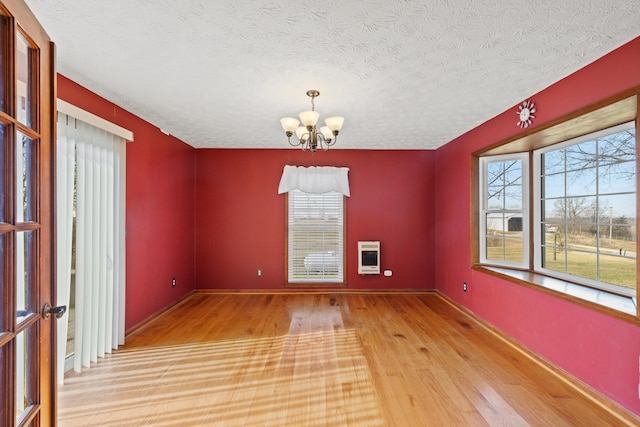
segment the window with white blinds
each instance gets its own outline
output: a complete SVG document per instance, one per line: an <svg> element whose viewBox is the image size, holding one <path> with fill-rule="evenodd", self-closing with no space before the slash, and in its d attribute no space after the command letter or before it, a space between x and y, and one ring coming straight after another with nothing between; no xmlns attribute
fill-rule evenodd
<svg viewBox="0 0 640 427"><path fill-rule="evenodd" d="M296 189L288 191L288 283L344 283L344 195L337 192L330 192L319 194L309 193Z"/></svg>

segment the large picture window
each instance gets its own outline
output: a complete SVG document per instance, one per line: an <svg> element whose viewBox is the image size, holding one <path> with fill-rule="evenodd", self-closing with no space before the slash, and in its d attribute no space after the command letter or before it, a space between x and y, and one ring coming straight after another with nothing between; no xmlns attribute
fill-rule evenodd
<svg viewBox="0 0 640 427"><path fill-rule="evenodd" d="M539 185L536 198L539 208L536 217L536 266L546 272L563 276L578 277L588 285L631 296L635 296L636 282L636 137L633 123L629 123L535 152L534 159Z"/></svg>
<svg viewBox="0 0 640 427"><path fill-rule="evenodd" d="M636 250L637 174L637 143L635 123L630 122L551 144L547 143L541 148L521 153L480 156L479 161L479 185L478 189L479 217L479 261L482 265L512 268L537 273L543 276L566 281L564 285L557 281L537 281L546 287L635 315L634 299L637 294Z"/></svg>

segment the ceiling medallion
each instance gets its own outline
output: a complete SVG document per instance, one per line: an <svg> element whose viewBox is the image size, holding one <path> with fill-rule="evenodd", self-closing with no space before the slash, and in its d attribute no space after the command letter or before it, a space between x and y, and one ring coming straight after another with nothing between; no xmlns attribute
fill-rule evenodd
<svg viewBox="0 0 640 427"><path fill-rule="evenodd" d="M532 121L535 117L534 113L537 111L534 102L529 100L530 101L525 101L518 107L518 111L515 113L519 115L519 120L516 124L522 128L527 128L531 125Z"/></svg>
<svg viewBox="0 0 640 427"><path fill-rule="evenodd" d="M337 136L344 122L344 117L330 117L325 120L326 126L323 126L317 131L316 124L319 118L319 113L314 111L314 99L320 95L320 92L316 90L309 90L305 93L311 98L311 105L312 107L310 111L304 111L299 114L300 121L294 118L286 117L281 119L281 124L284 129L290 145L294 146L301 146L303 151L308 148L313 156L318 148L325 151L337 141ZM294 132L298 138L298 143L292 143L291 138ZM301 120L303 126L298 126Z"/></svg>

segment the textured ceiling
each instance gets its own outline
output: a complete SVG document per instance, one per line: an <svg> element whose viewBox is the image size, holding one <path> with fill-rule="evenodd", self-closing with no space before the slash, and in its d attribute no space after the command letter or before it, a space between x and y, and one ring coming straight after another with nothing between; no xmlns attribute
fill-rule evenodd
<svg viewBox="0 0 640 427"><path fill-rule="evenodd" d="M321 119L340 114L346 118L336 148L355 149L435 149L509 108L514 108L514 127L517 120L515 104L640 35L639 0L495 0L488 2L468 0L179 0L26 0L57 46L57 71L195 147L238 148L289 148L278 119L310 108L307 89L317 89L322 93L315 103Z"/></svg>

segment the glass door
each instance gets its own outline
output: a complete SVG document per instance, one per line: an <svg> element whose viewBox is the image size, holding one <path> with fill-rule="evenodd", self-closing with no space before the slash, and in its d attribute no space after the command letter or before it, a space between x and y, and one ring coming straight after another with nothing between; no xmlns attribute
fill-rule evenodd
<svg viewBox="0 0 640 427"><path fill-rule="evenodd" d="M54 287L53 279L52 192L53 185L52 150L54 88L53 83L53 50L47 35L22 0L0 0L0 167L0 278L0 396L0 425L37 426L55 424L55 375L54 325L51 306Z"/></svg>

